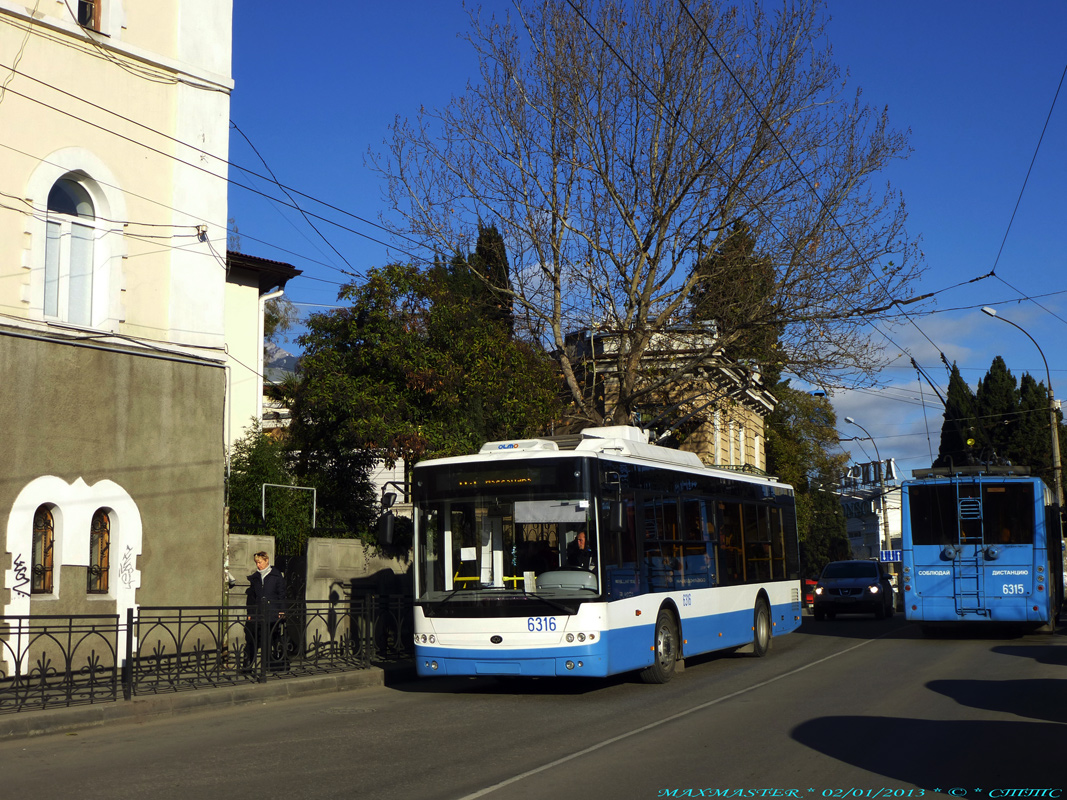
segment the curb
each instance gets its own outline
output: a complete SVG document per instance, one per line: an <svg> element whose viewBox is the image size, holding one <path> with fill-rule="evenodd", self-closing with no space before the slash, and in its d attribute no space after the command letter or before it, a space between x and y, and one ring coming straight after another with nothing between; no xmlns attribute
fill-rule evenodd
<svg viewBox="0 0 1067 800"><path fill-rule="evenodd" d="M308 677L273 680L267 683L191 690L158 695L140 696L128 701L122 700L101 704L26 711L0 717L0 741L4 741L95 728L117 722L141 722L160 717L203 710L288 699L385 685L385 671L377 666L364 669Z"/></svg>

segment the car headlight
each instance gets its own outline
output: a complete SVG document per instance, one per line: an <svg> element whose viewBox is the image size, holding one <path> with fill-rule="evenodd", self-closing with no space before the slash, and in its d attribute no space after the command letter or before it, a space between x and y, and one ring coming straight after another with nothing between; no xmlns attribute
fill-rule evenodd
<svg viewBox="0 0 1067 800"><path fill-rule="evenodd" d="M880 586L876 584L868 586L868 591L874 594L878 593L880 590Z"/></svg>
<svg viewBox="0 0 1067 800"><path fill-rule="evenodd" d="M814 590L814 594L817 595L822 595L824 592L824 587L820 586L816 586Z"/></svg>

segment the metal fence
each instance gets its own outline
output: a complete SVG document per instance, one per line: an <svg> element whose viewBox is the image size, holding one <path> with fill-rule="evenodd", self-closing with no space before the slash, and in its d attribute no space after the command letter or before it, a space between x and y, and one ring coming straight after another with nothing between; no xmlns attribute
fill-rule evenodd
<svg viewBox="0 0 1067 800"><path fill-rule="evenodd" d="M238 606L206 607L139 607L122 616L0 616L0 713L64 706L110 702L147 695L231 686L357 669L411 658L411 599L404 596L383 596L367 593L336 601L311 601L288 604L282 614L263 607L251 610Z"/></svg>

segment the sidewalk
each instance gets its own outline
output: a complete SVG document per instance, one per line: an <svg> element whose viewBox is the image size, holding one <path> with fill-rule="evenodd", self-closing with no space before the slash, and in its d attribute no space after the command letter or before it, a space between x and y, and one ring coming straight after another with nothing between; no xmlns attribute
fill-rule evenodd
<svg viewBox="0 0 1067 800"><path fill-rule="evenodd" d="M384 667L375 667L308 677L277 679L266 682L228 687L208 688L139 697L125 701L37 710L0 715L0 741L89 729L117 722L143 722L151 719L214 708L289 699L312 695L389 685L415 679L414 668L410 661Z"/></svg>

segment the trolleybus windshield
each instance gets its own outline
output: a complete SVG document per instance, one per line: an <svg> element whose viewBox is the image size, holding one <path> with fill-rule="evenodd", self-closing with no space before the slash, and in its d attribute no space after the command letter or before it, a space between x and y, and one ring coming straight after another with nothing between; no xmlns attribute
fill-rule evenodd
<svg viewBox="0 0 1067 800"><path fill-rule="evenodd" d="M1028 483L974 482L919 484L909 486L911 541L913 545L952 545L964 543L1003 544L1034 544L1035 509L1032 485Z"/></svg>
<svg viewBox="0 0 1067 800"><path fill-rule="evenodd" d="M600 595L594 498L587 458L552 458L516 462L437 465L417 468L414 476L416 521L419 530L417 598L423 602L469 600L476 595L536 596L544 599L589 598Z"/></svg>

